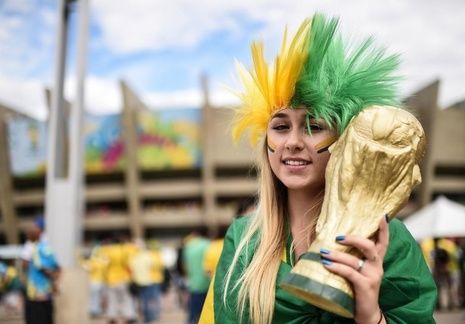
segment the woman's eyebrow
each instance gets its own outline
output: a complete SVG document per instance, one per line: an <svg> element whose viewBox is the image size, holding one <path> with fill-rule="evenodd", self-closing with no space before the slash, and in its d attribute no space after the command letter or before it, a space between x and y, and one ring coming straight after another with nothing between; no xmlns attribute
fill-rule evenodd
<svg viewBox="0 0 465 324"><path fill-rule="evenodd" d="M287 114L283 113L276 113L276 114L272 116L271 120L275 119L276 118L289 118L289 116Z"/></svg>

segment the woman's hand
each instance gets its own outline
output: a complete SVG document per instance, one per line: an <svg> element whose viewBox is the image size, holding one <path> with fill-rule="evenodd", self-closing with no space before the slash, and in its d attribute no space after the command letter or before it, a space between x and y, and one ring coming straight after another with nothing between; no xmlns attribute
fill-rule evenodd
<svg viewBox="0 0 465 324"><path fill-rule="evenodd" d="M387 221L387 215L380 222L379 230L376 242L356 235L341 235L336 237L336 241L341 244L354 247L359 250L364 257L362 259L347 253L336 251L331 251L321 248L320 253L323 259L322 262L328 270L345 278L352 284L354 293L355 303L355 322L361 324L369 324L386 323L378 303L379 293L382 278L384 273L383 266L383 260L386 253L389 241L389 227Z"/></svg>

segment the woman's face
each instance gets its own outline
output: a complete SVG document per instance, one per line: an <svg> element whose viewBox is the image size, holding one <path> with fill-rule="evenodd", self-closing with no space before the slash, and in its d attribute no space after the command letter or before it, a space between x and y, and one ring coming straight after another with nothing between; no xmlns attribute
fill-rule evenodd
<svg viewBox="0 0 465 324"><path fill-rule="evenodd" d="M307 127L307 109L291 109L287 108L279 111L273 115L268 125L267 133L268 159L272 170L275 175L288 189L297 190L304 190L319 191L324 188L325 180L325 170L330 156L327 150L321 153L317 153L316 145L329 138L336 136L336 132L332 130L321 120L310 118L308 125L311 129L311 136Z"/></svg>

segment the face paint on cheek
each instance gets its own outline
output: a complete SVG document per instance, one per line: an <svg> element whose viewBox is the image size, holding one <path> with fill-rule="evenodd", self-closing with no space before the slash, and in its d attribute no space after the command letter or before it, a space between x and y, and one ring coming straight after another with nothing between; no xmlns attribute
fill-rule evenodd
<svg viewBox="0 0 465 324"><path fill-rule="evenodd" d="M325 139L324 139L315 145L315 149L317 150L317 153L322 153L328 150L329 146L331 146L337 139L337 137L336 136L332 136Z"/></svg>
<svg viewBox="0 0 465 324"><path fill-rule="evenodd" d="M273 153L276 151L276 146L267 136L267 147L270 152Z"/></svg>

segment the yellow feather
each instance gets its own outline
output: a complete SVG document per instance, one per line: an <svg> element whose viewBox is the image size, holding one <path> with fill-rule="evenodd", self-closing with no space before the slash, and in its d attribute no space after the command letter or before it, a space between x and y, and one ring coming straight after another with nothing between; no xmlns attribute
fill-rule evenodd
<svg viewBox="0 0 465 324"><path fill-rule="evenodd" d="M310 19L306 19L300 26L289 44L287 40L287 27L285 29L279 54L277 56L273 65L268 65L264 58L264 45L260 42L253 42L251 46L253 64L253 68L250 72L242 65L238 63L236 66L239 76L244 88L244 90L238 94L241 104L237 110L233 122L233 128L232 135L235 142L248 129L250 133L250 140L253 145L257 144L258 139L265 134L268 123L271 117L276 111L288 106L291 99L294 93L295 86L303 65L308 56L310 23Z"/></svg>

